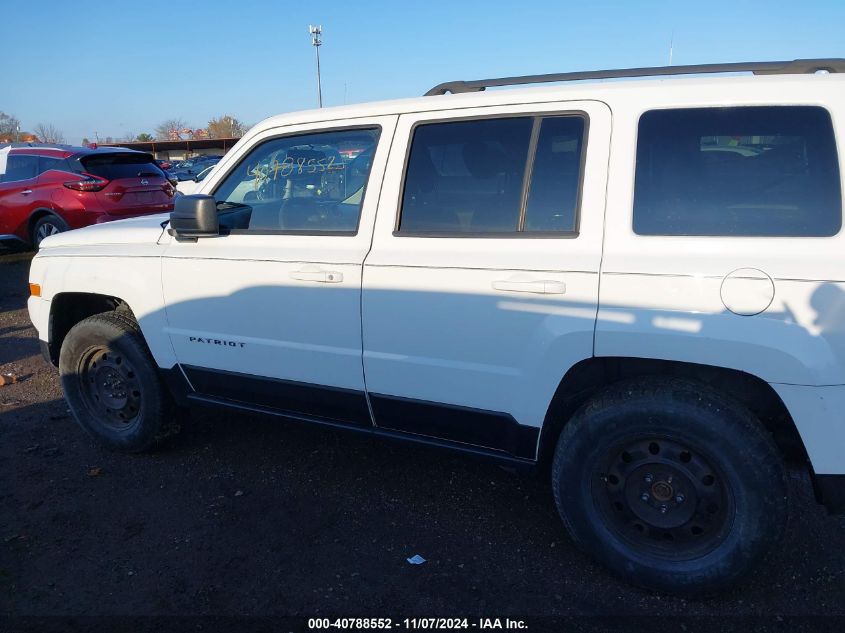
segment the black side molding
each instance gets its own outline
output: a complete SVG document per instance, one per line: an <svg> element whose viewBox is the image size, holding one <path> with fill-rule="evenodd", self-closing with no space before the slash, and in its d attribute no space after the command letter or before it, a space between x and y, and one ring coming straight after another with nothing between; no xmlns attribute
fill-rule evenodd
<svg viewBox="0 0 845 633"><path fill-rule="evenodd" d="M540 428L520 425L512 416L506 413L378 394L369 394L376 423L380 430L393 430L500 451L517 458L535 460Z"/></svg>
<svg viewBox="0 0 845 633"><path fill-rule="evenodd" d="M372 424L365 394L361 391L251 375L221 370L214 370L185 365L181 368L198 394L276 410L281 412L336 421L370 428Z"/></svg>
<svg viewBox="0 0 845 633"><path fill-rule="evenodd" d="M365 393L358 391L248 375L225 371L177 365L169 369L160 369L160 375L175 399L182 407L193 404L232 408L283 417L290 420L361 432L389 439L449 449L514 466L533 466L536 462L536 452L540 429L521 425L510 414L378 394L369 394L376 425L372 424Z"/></svg>

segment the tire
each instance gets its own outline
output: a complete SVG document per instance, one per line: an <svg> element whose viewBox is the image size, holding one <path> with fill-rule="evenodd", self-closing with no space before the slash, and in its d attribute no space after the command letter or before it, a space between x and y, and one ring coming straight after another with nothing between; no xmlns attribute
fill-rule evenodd
<svg viewBox="0 0 845 633"><path fill-rule="evenodd" d="M42 217L34 224L32 231L31 240L34 248L38 251L41 241L46 237L69 230L69 226L58 216L50 214Z"/></svg>
<svg viewBox="0 0 845 633"><path fill-rule="evenodd" d="M151 448L162 433L173 412L173 403L159 377L156 365L146 345L138 325L132 317L123 312L107 312L89 317L75 325L66 336L60 350L59 371L65 397L77 422L97 443L109 449L131 453L143 452Z"/></svg>
<svg viewBox="0 0 845 633"><path fill-rule="evenodd" d="M726 590L752 569L781 538L787 515L785 474L780 457L768 433L748 410L702 384L683 380L654 378L615 385L586 403L564 427L555 450L552 472L554 498L561 517L575 542L626 581L656 591L684 595L702 595Z"/></svg>

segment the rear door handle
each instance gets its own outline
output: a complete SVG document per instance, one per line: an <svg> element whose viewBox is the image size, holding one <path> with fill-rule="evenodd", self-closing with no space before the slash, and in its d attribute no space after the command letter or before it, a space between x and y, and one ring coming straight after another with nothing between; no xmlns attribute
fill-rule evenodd
<svg viewBox="0 0 845 633"><path fill-rule="evenodd" d="M23 195L28 195L32 193L33 193L33 191L29 189L19 192Z"/></svg>
<svg viewBox="0 0 845 633"><path fill-rule="evenodd" d="M309 281L321 283L339 283L343 281L343 273L332 271L317 270L309 268L296 271L289 273L290 278L301 281Z"/></svg>
<svg viewBox="0 0 845 633"><path fill-rule="evenodd" d="M552 280L516 281L508 280L500 280L492 282L492 287L496 290L511 292L516 292L540 294L565 294L566 290L566 286L564 282Z"/></svg>

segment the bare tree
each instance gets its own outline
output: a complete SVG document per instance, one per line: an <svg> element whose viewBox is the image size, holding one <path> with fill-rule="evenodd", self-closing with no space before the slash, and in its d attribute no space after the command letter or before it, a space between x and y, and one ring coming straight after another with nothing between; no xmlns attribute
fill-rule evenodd
<svg viewBox="0 0 845 633"><path fill-rule="evenodd" d="M184 119L176 117L164 121L155 128L155 132L156 140L181 140L182 130L187 128L187 124Z"/></svg>
<svg viewBox="0 0 845 633"><path fill-rule="evenodd" d="M14 140L20 127L20 121L14 116L0 111L0 138Z"/></svg>
<svg viewBox="0 0 845 633"><path fill-rule="evenodd" d="M35 134L42 143L53 143L57 144L64 143L65 139L62 131L52 124L47 124L39 123L34 130Z"/></svg>
<svg viewBox="0 0 845 633"><path fill-rule="evenodd" d="M211 119L208 123L207 132L209 138L237 138L242 136L249 127L231 115L224 115L219 117Z"/></svg>

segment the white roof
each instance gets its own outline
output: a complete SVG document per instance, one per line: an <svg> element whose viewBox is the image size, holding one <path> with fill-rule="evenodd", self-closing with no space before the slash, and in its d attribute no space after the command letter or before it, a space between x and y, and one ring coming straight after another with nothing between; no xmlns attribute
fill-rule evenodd
<svg viewBox="0 0 845 633"><path fill-rule="evenodd" d="M698 95L708 95L731 106L736 99L758 98L762 102L777 100L789 102L798 95L819 93L819 88L826 94L832 89L842 91L845 86L845 73L815 74L691 76L663 78L586 81L571 82L547 86L430 96L356 104L292 112L273 116L257 124L254 129L264 129L287 125L375 116L499 105L581 100L641 102L650 101L655 106L681 105Z"/></svg>

